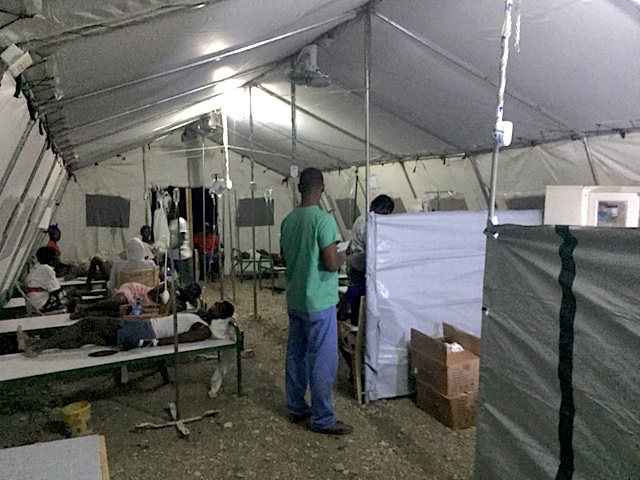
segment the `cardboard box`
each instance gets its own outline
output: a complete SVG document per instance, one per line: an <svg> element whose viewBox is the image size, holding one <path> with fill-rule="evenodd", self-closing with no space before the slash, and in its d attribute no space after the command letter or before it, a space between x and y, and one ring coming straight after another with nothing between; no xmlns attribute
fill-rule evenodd
<svg viewBox="0 0 640 480"><path fill-rule="evenodd" d="M442 395L449 396L459 395L465 392L477 390L479 385L479 365L480 339L451 325L444 323L443 328L445 335L439 338L431 337L413 329L411 331L411 372L415 375L416 380L428 384ZM464 350L456 352L451 351L446 342L456 342L462 346Z"/></svg>
<svg viewBox="0 0 640 480"><path fill-rule="evenodd" d="M417 381L429 384L433 388L440 393L447 396L452 396L461 394L470 391L478 390L479 384L479 358L472 354L473 358L454 362L446 365L435 360L419 352L412 349L411 354L411 360L412 372Z"/></svg>
<svg viewBox="0 0 640 480"><path fill-rule="evenodd" d="M420 332L414 329L411 330L411 348L443 364L447 364L462 360L473 358L473 356L480 357L480 339L473 335L447 323L443 323L444 337L431 337ZM464 348L464 352L452 352L448 350L445 342L456 342Z"/></svg>
<svg viewBox="0 0 640 480"><path fill-rule="evenodd" d="M416 381L417 391L416 403L418 407L426 411L439 421L448 427L454 429L464 429L475 425L476 413L476 404L478 392L474 391L452 396L447 396L443 395L432 388L427 384L420 381Z"/></svg>

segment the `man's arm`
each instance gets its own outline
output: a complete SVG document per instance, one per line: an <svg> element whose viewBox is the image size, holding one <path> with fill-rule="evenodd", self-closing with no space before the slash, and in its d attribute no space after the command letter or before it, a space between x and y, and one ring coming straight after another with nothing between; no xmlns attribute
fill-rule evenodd
<svg viewBox="0 0 640 480"><path fill-rule="evenodd" d="M337 242L333 242L328 245L322 249L323 262L328 271L338 271L346 259L346 252L337 252Z"/></svg>
<svg viewBox="0 0 640 480"><path fill-rule="evenodd" d="M195 342L207 339L211 336L211 331L208 326L201 323L196 323L191 326L190 330L186 332L179 335L178 338L178 343L186 343ZM158 339L158 345L171 345L174 341L173 337L164 338Z"/></svg>

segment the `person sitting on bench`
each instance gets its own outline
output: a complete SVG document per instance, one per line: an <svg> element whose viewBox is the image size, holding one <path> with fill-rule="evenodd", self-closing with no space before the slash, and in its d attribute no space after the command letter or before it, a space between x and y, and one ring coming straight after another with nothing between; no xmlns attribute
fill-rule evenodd
<svg viewBox="0 0 640 480"><path fill-rule="evenodd" d="M102 316L119 317L122 306L127 305L133 306L138 298L143 309L156 309L166 311L171 311L171 306L162 302L162 296L165 286L161 285L152 288L140 283L130 282L120 286L113 296L109 299L86 305L69 305L69 311L73 311L70 316L72 320L90 316ZM197 283L192 283L184 287L176 287L176 311L184 311L187 307L187 303L194 303L199 297L201 293L201 288ZM170 291L170 285L166 288Z"/></svg>
<svg viewBox="0 0 640 480"><path fill-rule="evenodd" d="M157 318L143 319L125 319L110 317L87 317L70 326L60 330L50 337L42 340L37 340L28 336L19 325L16 333L18 344L18 349L30 358L36 357L42 351L55 348L64 349L79 348L84 345L91 344L102 346L116 346L124 350L146 346L169 345L173 343L174 328L172 315ZM178 315L177 333L179 343L185 343L206 340L212 336L212 321L218 319L227 319L233 316L235 308L230 302L224 301L215 303L210 309L196 313L183 312Z"/></svg>
<svg viewBox="0 0 640 480"><path fill-rule="evenodd" d="M107 289L111 291L117 288L116 282L118 272L125 272L137 270L155 270L157 267L154 261L146 258L147 253L143 241L138 238L131 238L126 244L126 260L114 262L110 271L110 276L107 285Z"/></svg>
<svg viewBox="0 0 640 480"><path fill-rule="evenodd" d="M27 311L31 313L35 309L41 312L47 312L59 309L63 307L63 299L64 293L57 279L53 266L55 263L57 255L55 250L51 247L41 247L36 252L36 256L37 262L34 264L26 278L24 289L27 297Z"/></svg>

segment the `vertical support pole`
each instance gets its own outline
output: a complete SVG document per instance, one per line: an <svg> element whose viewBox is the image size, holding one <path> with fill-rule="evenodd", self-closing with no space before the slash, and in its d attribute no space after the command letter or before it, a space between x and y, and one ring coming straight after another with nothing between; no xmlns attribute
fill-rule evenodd
<svg viewBox="0 0 640 480"><path fill-rule="evenodd" d="M230 177L229 151L228 147L229 143L228 126L228 120L225 109L221 107L221 111L223 130L224 162L225 190L222 202L222 211L224 217L224 202L231 202L231 195L230 190L232 187L232 183ZM221 279L220 288L221 300L224 300L224 262L222 262L222 268L220 278ZM222 223L223 227L223 232L225 232L225 223L223 219ZM229 236L233 235L233 231L229 229ZM225 244L226 242L226 236L224 236Z"/></svg>
<svg viewBox="0 0 640 480"><path fill-rule="evenodd" d="M171 264L172 272L174 272L174 278L171 282L171 296L173 320L174 338L174 374L175 396L176 416L176 420L180 420L180 392L179 385L180 381L179 370L179 349L178 328L177 305L176 299L175 270L174 258L171 258Z"/></svg>
<svg viewBox="0 0 640 480"><path fill-rule="evenodd" d="M202 141L201 163L202 171L201 175L202 187L202 221L203 243L203 269L203 291L206 287L206 284L208 279L207 272L207 268L206 253L207 255L206 241L207 237L206 233L206 196L204 178L205 180L205 140L203 136ZM199 263L199 259L196 259L196 263L200 264Z"/></svg>
<svg viewBox="0 0 640 480"><path fill-rule="evenodd" d="M296 112L296 84L291 83L290 89L291 95L291 142L292 140L291 149L291 166L297 165L297 135ZM292 192L292 207L296 208L298 203L297 198L296 179L290 176ZM295 66L295 62L292 58L292 70Z"/></svg>
<svg viewBox="0 0 640 480"><path fill-rule="evenodd" d="M251 155L251 162L250 166L251 182L250 186L252 205L255 199L255 191L256 187L254 175L254 168L255 164L254 159L254 146L253 139L254 127L252 101L252 86L249 86L249 139ZM251 212L252 244L252 252L253 282L254 320L258 320L257 291L257 274L256 261L258 260L256 256L255 219L254 209L252 208Z"/></svg>
<svg viewBox="0 0 640 480"><path fill-rule="evenodd" d="M221 216L220 224L222 225L221 236L222 242L226 245L227 236L226 238L225 217L224 211L225 203L225 199L229 202L229 194L227 190L221 195L220 200L221 211L220 218ZM219 256L220 286L220 299L223 300L225 299L224 294L224 289L225 267L224 262L221 255Z"/></svg>
<svg viewBox="0 0 640 480"><path fill-rule="evenodd" d="M358 169L356 166L355 176L354 197L353 208L351 214L351 224L353 227L353 224L357 218L357 207L358 193L359 173Z"/></svg>
<svg viewBox="0 0 640 480"><path fill-rule="evenodd" d="M237 215L238 209L238 204L237 193L238 192L234 191L234 206L236 214L235 223L236 227L235 229L236 233L237 245L238 250L241 251L240 240L240 228L238 224L238 219Z"/></svg>
<svg viewBox="0 0 640 480"><path fill-rule="evenodd" d="M269 223L268 228L268 243L269 253L272 254L272 240L271 233L272 227L271 223ZM269 199L266 199L268 208L270 213L270 218L273 219L274 215L273 203L271 198L267 198Z"/></svg>
<svg viewBox="0 0 640 480"><path fill-rule="evenodd" d="M365 68L364 72L365 88L365 173L366 177L365 186L365 212L368 211L370 203L370 91L371 69L371 11L370 8L364 18L365 36L365 56L364 60Z"/></svg>
<svg viewBox="0 0 640 480"><path fill-rule="evenodd" d="M497 179L498 163L500 144L498 138L497 132L499 125L503 118L504 100L504 95L506 84L506 74L509 52L509 41L511 34L511 12L513 4L513 0L505 0L505 13L503 22L501 39L502 55L500 61L497 102L496 115L496 121L494 129L494 136L495 144L492 157L490 192L490 199L488 213L487 224L492 226L495 214L495 205L497 185Z"/></svg>
<svg viewBox="0 0 640 480"><path fill-rule="evenodd" d="M365 215L367 215L370 203L370 97L371 63L371 7L369 7L366 14L365 19L365 70L364 74L365 78L365 173L366 177L365 186ZM360 318L362 323L365 323L361 320L365 317L361 312ZM369 275L365 275L365 281L367 284ZM365 296L365 302L368 297L369 296ZM366 220L365 222L365 230L366 228ZM359 403L362 400L358 399Z"/></svg>
<svg viewBox="0 0 640 480"><path fill-rule="evenodd" d="M148 198L147 181L147 154L148 146L142 146L142 160L143 182L143 198L145 201L145 224L150 225L150 210Z"/></svg>
<svg viewBox="0 0 640 480"><path fill-rule="evenodd" d="M233 220L231 204L231 199L229 195L227 206L228 204L229 235L228 235L230 246L230 250L232 253L234 248L233 237ZM236 303L236 296L235 277L232 270L231 274L232 296L233 302ZM231 261L233 264L233 258L231 255Z"/></svg>
<svg viewBox="0 0 640 480"><path fill-rule="evenodd" d="M191 185L189 185L185 187L186 209L186 217L188 225L189 230L190 242L190 247L192 252L194 251L193 238L194 234L193 229L193 211L192 192ZM195 273L195 269L193 261L194 259L192 254L190 261L190 272L193 272L192 278L194 278Z"/></svg>

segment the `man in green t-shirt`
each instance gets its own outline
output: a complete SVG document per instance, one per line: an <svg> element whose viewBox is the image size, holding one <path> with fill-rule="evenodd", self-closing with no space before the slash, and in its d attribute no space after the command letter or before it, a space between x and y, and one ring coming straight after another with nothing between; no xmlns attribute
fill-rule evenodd
<svg viewBox="0 0 640 480"><path fill-rule="evenodd" d="M340 435L350 433L353 427L336 420L333 410L332 387L336 376L338 363L336 306L338 302L338 281L337 272L345 259L345 254L337 251L338 234L333 216L320 209L319 203L324 190L323 174L313 167L302 171L298 188L302 196L301 204L284 219L281 225L281 248L287 269L287 298L289 321L289 330L286 360L286 397L290 420L296 424L308 419L310 430L320 433ZM311 405L306 404L305 395L308 385L311 395Z"/></svg>

